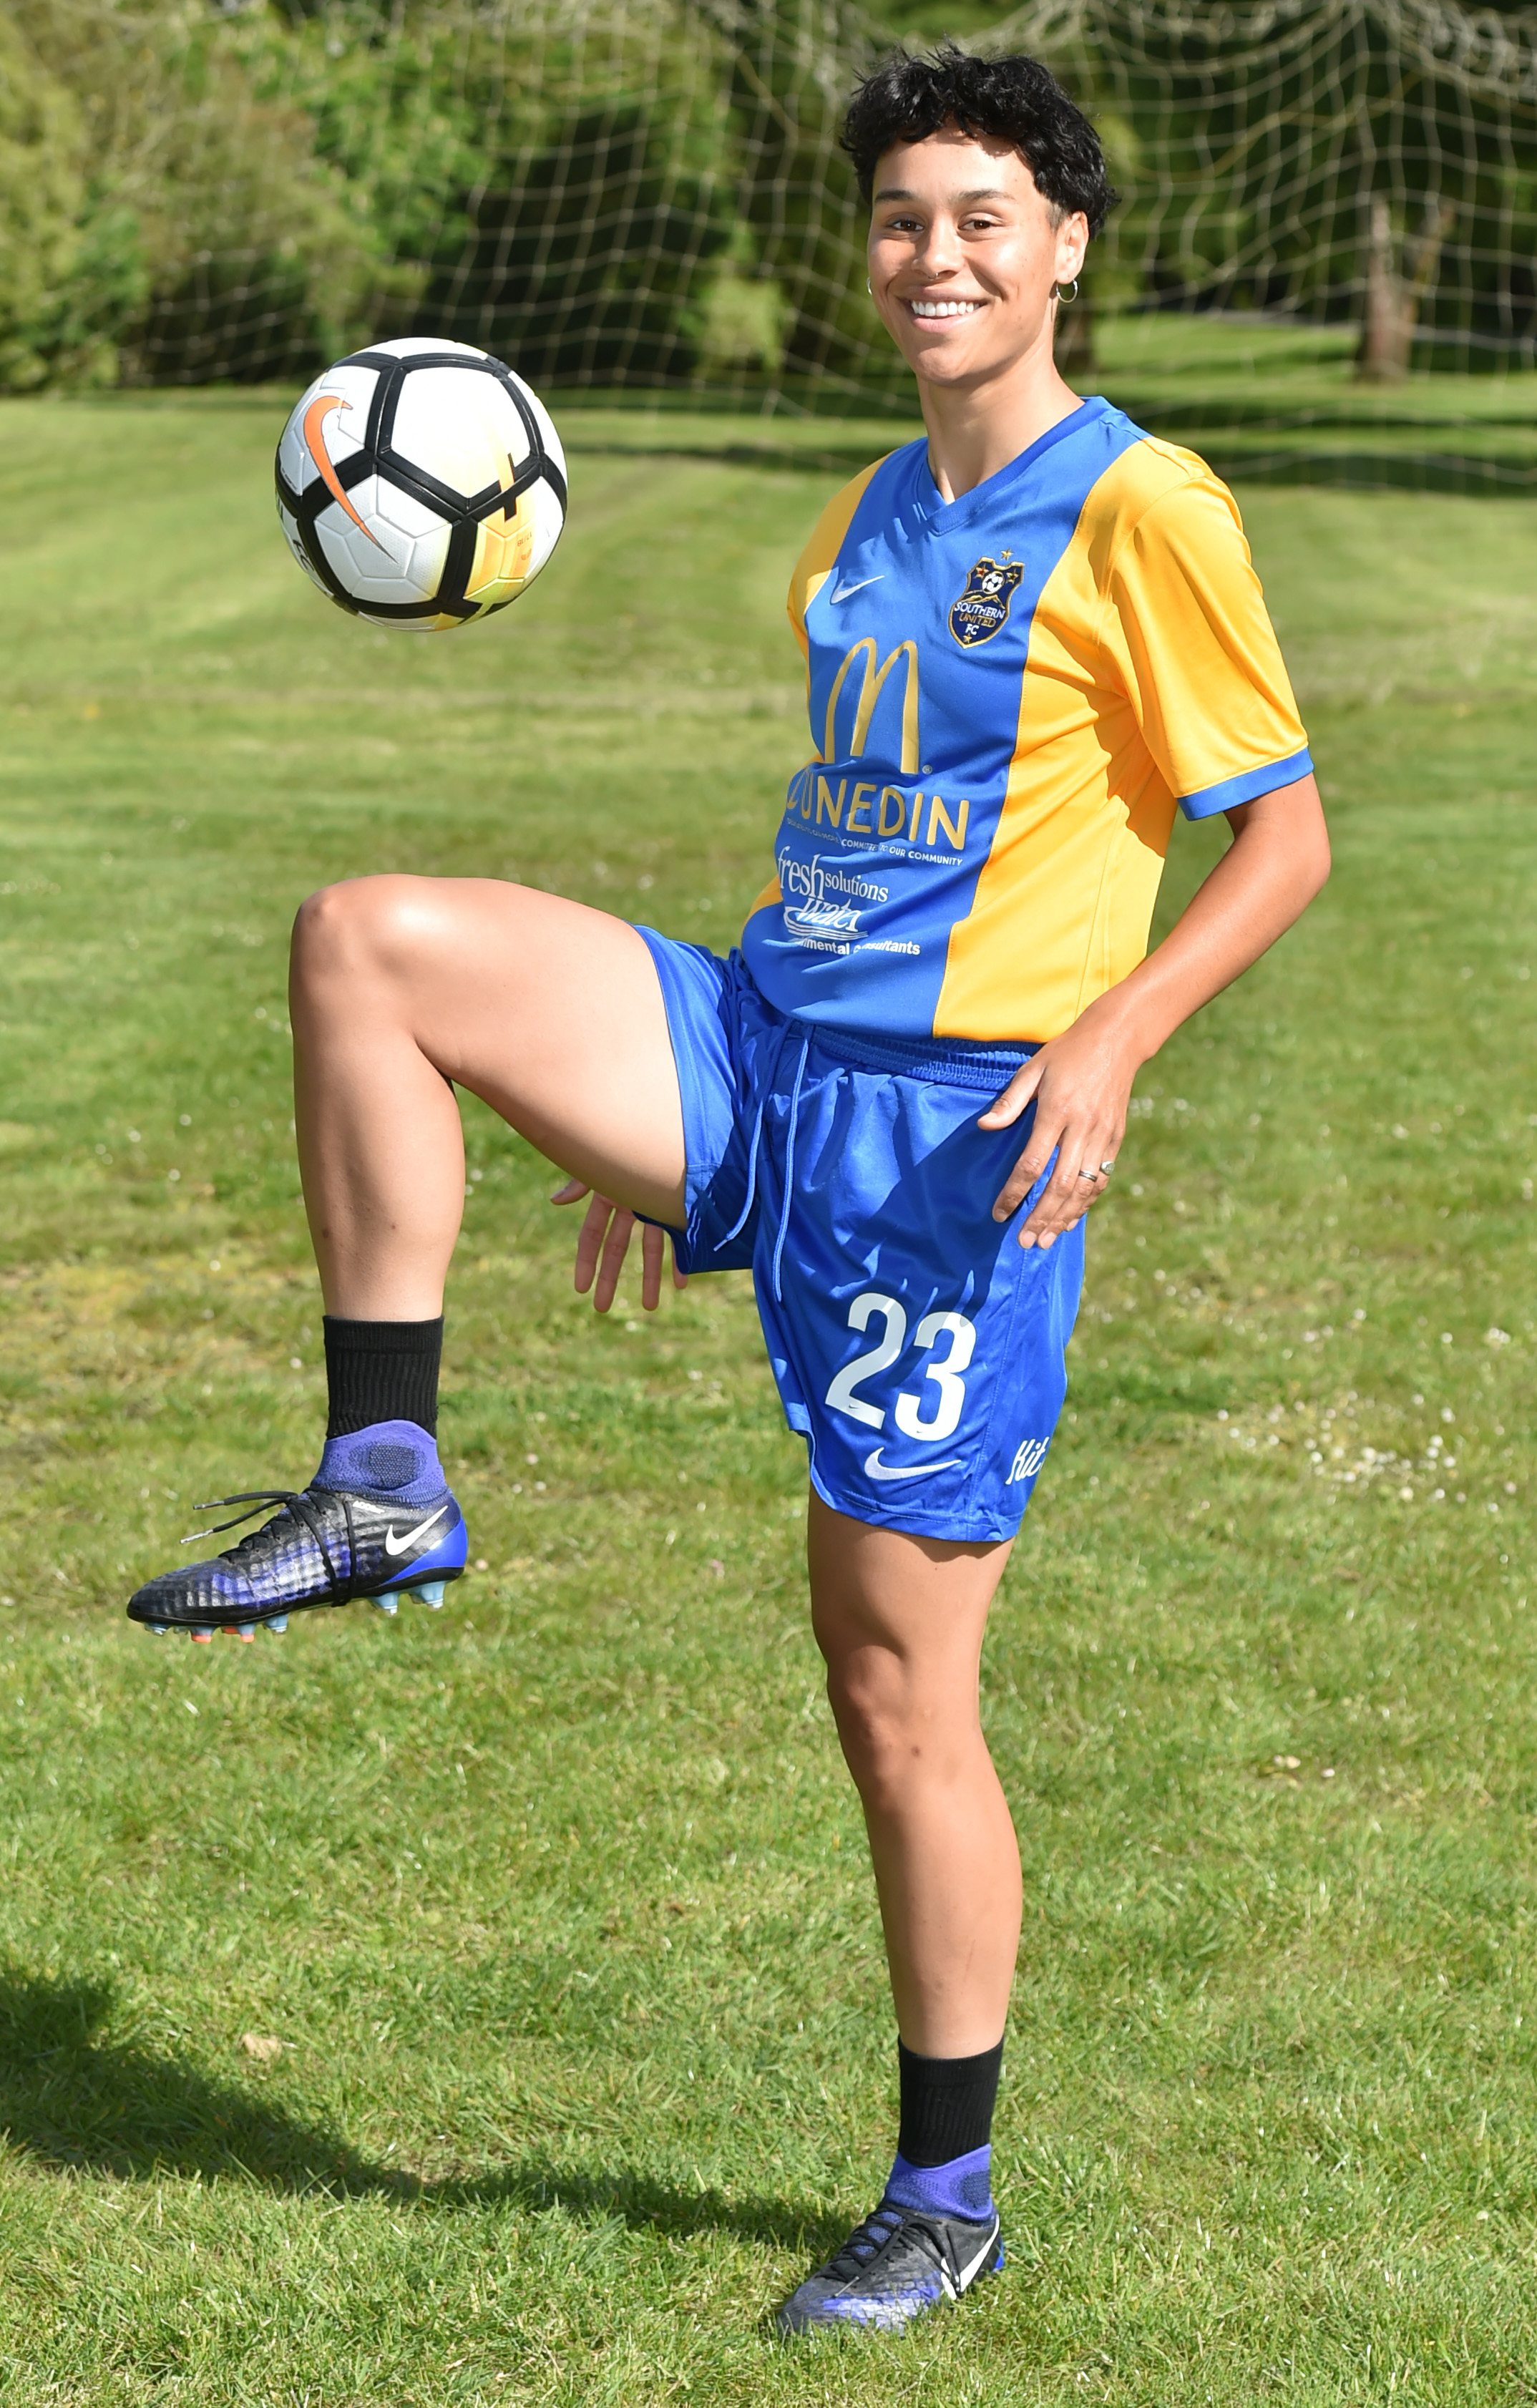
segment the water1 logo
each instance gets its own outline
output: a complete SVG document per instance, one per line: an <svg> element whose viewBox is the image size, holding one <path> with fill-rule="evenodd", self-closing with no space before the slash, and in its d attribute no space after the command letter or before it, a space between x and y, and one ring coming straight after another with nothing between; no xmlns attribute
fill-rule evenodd
<svg viewBox="0 0 1537 2408"><path fill-rule="evenodd" d="M886 902L888 888L840 868L826 868L819 855L804 864L786 849L782 847L776 865L784 899L783 923L786 930L855 935L859 931L862 904ZM857 904L849 902L849 896L859 898Z"/></svg>

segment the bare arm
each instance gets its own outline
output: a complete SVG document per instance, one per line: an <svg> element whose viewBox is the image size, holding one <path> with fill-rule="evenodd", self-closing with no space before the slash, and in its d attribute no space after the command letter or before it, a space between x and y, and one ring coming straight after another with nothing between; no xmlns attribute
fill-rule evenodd
<svg viewBox="0 0 1537 2408"><path fill-rule="evenodd" d="M1107 1184L1101 1164L1113 1162L1122 1141L1132 1083L1138 1070L1184 1022L1243 972L1294 923L1328 879L1329 846L1316 785L1311 775L1226 813L1234 838L1162 944L1120 983L1090 1004L1070 1027L1045 1044L1015 1076L979 1123L983 1128L1003 1128L1017 1121L1034 1097L1037 1111L1030 1139L994 1205L999 1222L1016 1211L1056 1151L1057 1168L1018 1233L1021 1246L1047 1245L1074 1226Z"/></svg>

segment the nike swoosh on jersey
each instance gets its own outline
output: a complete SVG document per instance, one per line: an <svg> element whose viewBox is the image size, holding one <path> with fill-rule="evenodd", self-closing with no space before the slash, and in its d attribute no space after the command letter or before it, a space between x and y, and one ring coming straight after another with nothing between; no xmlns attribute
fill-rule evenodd
<svg viewBox="0 0 1537 2408"><path fill-rule="evenodd" d="M831 604L839 604L874 582L883 581L883 572L855 583L842 585L830 595Z"/></svg>
<svg viewBox="0 0 1537 2408"><path fill-rule="evenodd" d="M958 1467L961 1458L951 1458L940 1463L903 1469L886 1466L880 1461L882 1449L878 1446L867 1457L863 1467L867 1475L878 1481L896 1481L927 1477L942 1469Z"/></svg>
<svg viewBox="0 0 1537 2408"><path fill-rule="evenodd" d="M383 1543L386 1555L395 1557L402 1556L426 1534L443 1516L449 1509L446 1504L424 1521L397 1538L392 1524L385 1536Z"/></svg>

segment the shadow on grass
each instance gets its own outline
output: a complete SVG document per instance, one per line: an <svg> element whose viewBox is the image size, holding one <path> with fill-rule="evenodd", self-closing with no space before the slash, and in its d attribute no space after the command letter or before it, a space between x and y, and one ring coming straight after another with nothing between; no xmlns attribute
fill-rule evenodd
<svg viewBox="0 0 1537 2408"><path fill-rule="evenodd" d="M720 2229L745 2241L817 2249L842 2237L817 2210L765 2198L726 2199L712 2189L693 2193L639 2172L562 2166L532 2158L477 2174L431 2179L365 2158L334 2133L295 2117L280 2105L141 2044L96 2037L112 2003L110 1988L86 1981L47 1980L0 1971L0 2136L37 2164L138 2181L172 2175L244 2183L282 2192L382 2197L451 2212L508 2203L534 2212L559 2206L579 2217L618 2218L629 2227L685 2234Z"/></svg>

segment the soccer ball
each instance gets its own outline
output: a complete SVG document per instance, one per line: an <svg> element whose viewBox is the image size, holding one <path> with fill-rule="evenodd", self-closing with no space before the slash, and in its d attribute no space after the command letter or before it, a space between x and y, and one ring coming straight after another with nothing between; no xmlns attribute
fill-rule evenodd
<svg viewBox="0 0 1537 2408"><path fill-rule="evenodd" d="M289 417L276 453L278 514L290 548L315 584L340 607L374 624L420 632L450 629L503 608L521 595L547 562L563 529L567 496L564 452L552 421L533 391L505 364L469 344L404 337L348 355L309 386Z"/></svg>

